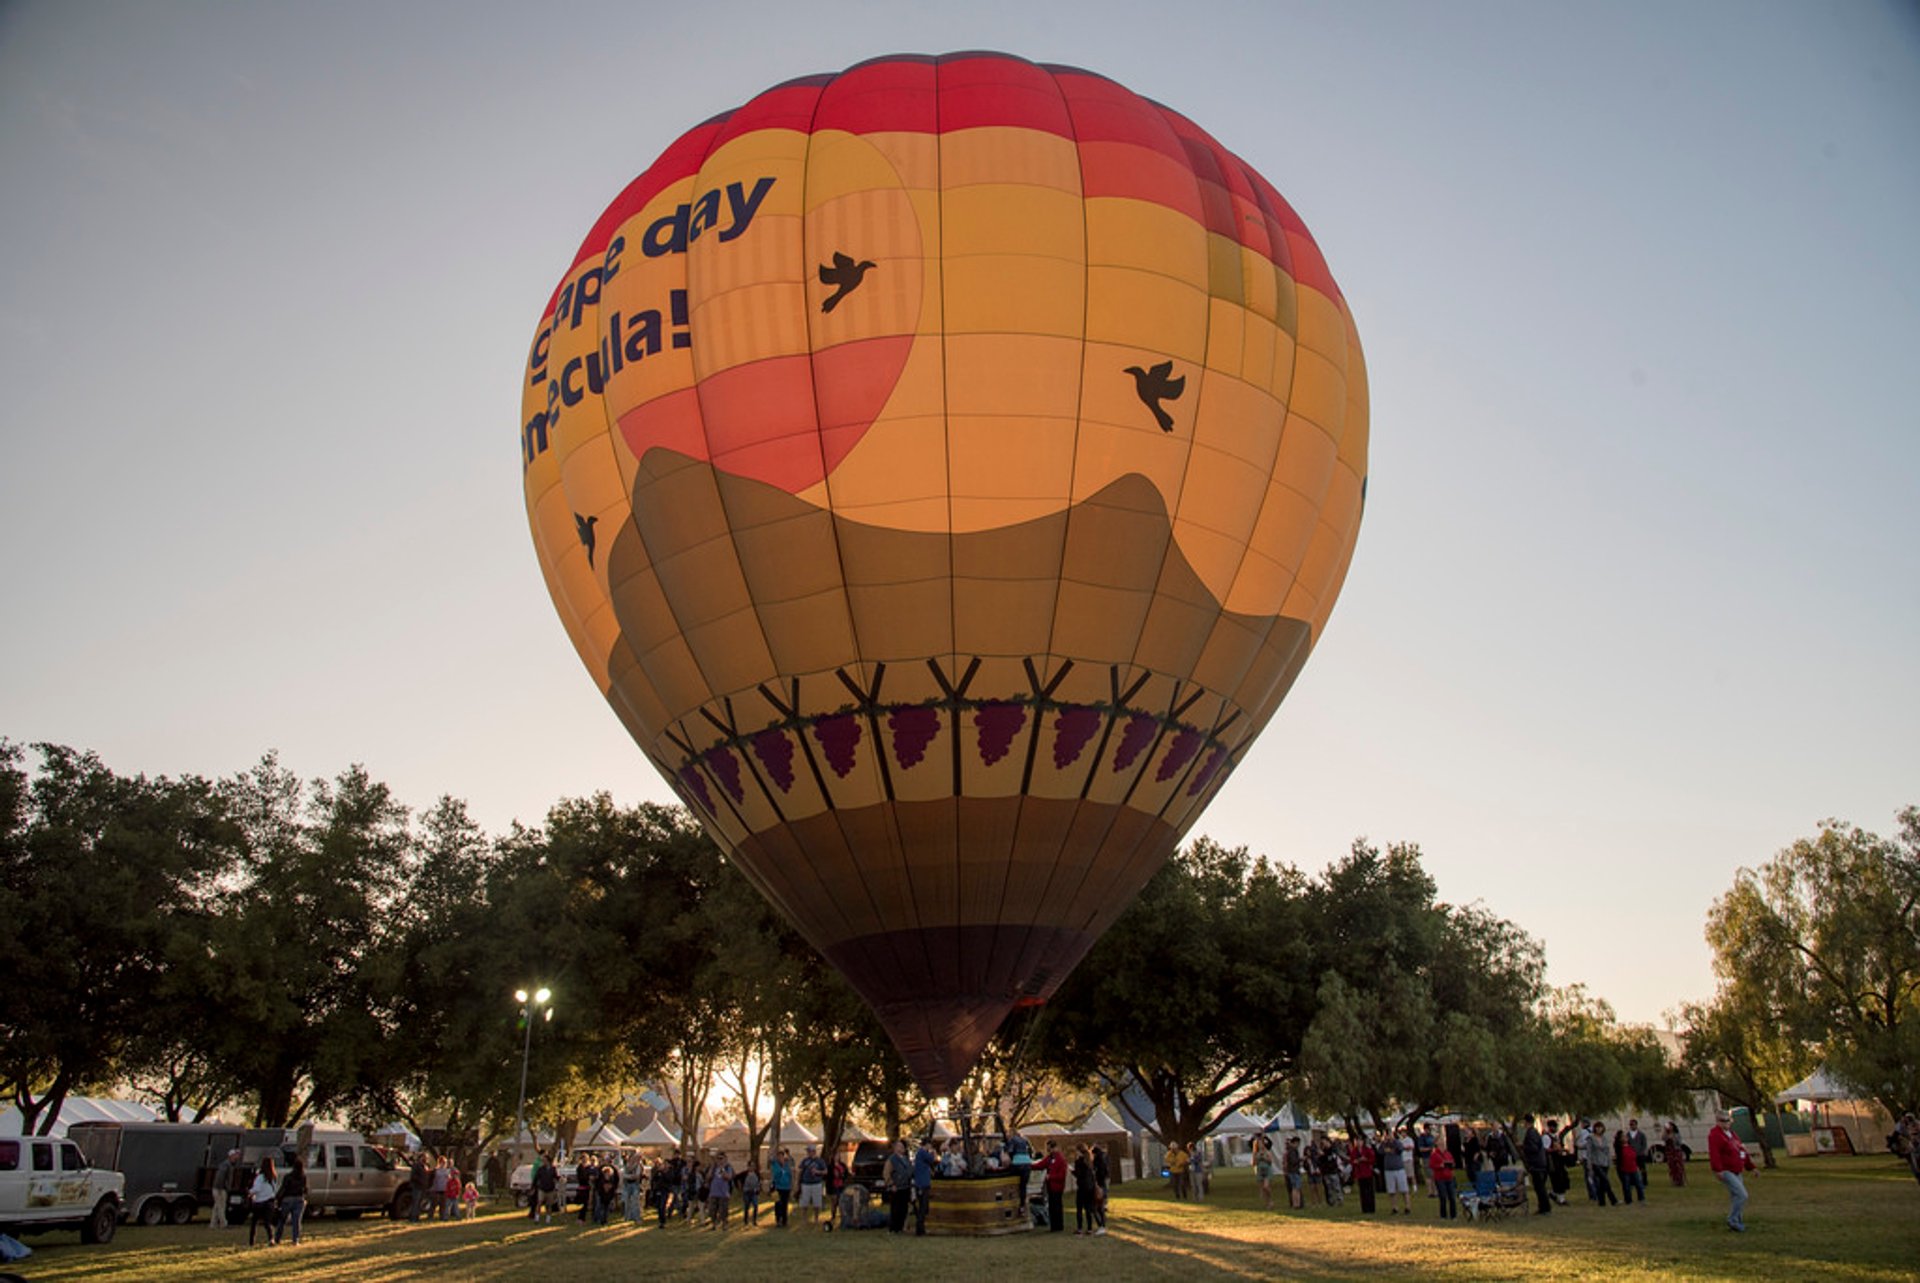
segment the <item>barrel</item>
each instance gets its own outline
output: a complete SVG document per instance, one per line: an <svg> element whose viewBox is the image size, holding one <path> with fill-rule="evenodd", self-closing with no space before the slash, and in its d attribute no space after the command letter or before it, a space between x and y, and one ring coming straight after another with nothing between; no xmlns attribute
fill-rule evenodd
<svg viewBox="0 0 1920 1283"><path fill-rule="evenodd" d="M1033 1226L1020 1197L1019 1176L1012 1174L937 1179L932 1183L926 1226L927 1234L962 1236L988 1236L1028 1231Z"/></svg>

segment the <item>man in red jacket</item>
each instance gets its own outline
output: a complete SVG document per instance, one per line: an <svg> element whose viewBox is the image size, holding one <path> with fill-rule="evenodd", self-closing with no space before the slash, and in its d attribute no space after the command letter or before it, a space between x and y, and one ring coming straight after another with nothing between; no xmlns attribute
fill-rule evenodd
<svg viewBox="0 0 1920 1283"><path fill-rule="evenodd" d="M1711 1171L1728 1189L1730 1196L1730 1208L1727 1220L1730 1229L1736 1232L1745 1232L1743 1210L1748 1200L1743 1173L1753 1170L1753 1164L1742 1144L1730 1129L1730 1113L1724 1110L1716 1111L1716 1124L1709 1132L1709 1157Z"/></svg>
<svg viewBox="0 0 1920 1283"><path fill-rule="evenodd" d="M1064 1228L1064 1193L1068 1170L1068 1164L1064 1154L1060 1152L1056 1141L1048 1140L1045 1159L1038 1165L1044 1173L1050 1232L1062 1232Z"/></svg>

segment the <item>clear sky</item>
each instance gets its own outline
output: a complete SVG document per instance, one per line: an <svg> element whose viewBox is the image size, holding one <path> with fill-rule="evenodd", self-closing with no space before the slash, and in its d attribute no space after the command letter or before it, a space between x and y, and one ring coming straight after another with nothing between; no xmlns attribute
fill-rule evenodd
<svg viewBox="0 0 1920 1283"><path fill-rule="evenodd" d="M1419 842L1447 900L1481 901L1545 939L1555 982L1583 981L1637 1020L1712 989L1701 918L1734 875L1835 815L1885 833L1920 792L1920 412L1920 22L1913 5L1865 3L1004 3L224 4L161 3L11 3L0 9L0 576L0 736L92 747L123 772L229 774L271 749L309 777L361 762L416 807L452 792L495 832L569 794L670 799L590 684L547 601L524 522L517 440L519 371L543 302L598 211L677 134L774 83L886 53L989 48L1093 69L1187 114L1274 181L1311 227L1355 312L1373 380L1368 514L1345 593L1302 681L1197 830L1317 869L1358 837Z"/></svg>

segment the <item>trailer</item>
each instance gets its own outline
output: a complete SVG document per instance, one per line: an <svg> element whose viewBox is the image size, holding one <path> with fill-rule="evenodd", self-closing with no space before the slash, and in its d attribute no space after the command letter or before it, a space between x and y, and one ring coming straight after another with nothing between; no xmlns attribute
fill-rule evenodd
<svg viewBox="0 0 1920 1283"><path fill-rule="evenodd" d="M188 1224L201 1206L211 1206L214 1198L213 1180L216 1169L229 1151L241 1147L246 1131L235 1125L93 1121L72 1124L67 1133L94 1167L121 1172L126 1177L122 1205L126 1218L141 1225Z"/></svg>

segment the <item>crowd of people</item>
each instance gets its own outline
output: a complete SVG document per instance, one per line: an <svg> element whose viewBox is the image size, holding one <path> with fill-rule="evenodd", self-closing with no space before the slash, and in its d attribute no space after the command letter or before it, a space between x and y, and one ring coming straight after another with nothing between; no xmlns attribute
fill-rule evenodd
<svg viewBox="0 0 1920 1283"><path fill-rule="evenodd" d="M1274 1178L1283 1179L1290 1208L1304 1209L1311 1189L1326 1207L1342 1205L1351 1189L1363 1215L1374 1215L1384 1193L1389 1215L1414 1215L1413 1193L1423 1191L1436 1201L1439 1219L1474 1218L1487 1210L1482 1176L1511 1173L1507 1182L1517 1193L1521 1179L1531 1188L1534 1214L1545 1215L1566 1204L1577 1170L1588 1201L1601 1208L1645 1202L1655 1146L1637 1118L1611 1130L1600 1120L1537 1120L1530 1114L1523 1116L1517 1141L1502 1122L1484 1126L1455 1122L1386 1128L1344 1139L1319 1131L1306 1140L1290 1136L1279 1149L1265 1133L1254 1138L1253 1165L1264 1207L1274 1207ZM1754 1168L1723 1111L1709 1134L1709 1167L1730 1194L1729 1228L1744 1232L1745 1174ZM1207 1178L1203 1145L1190 1153L1175 1144L1167 1153L1168 1176L1176 1198L1205 1198ZM1676 1122L1662 1128L1660 1160L1673 1187L1686 1185L1688 1151Z"/></svg>
<svg viewBox="0 0 1920 1283"><path fill-rule="evenodd" d="M575 1216L582 1224L605 1225L618 1218L636 1224L649 1220L661 1228L679 1224L720 1232L733 1225L736 1206L740 1227L790 1228L797 1214L802 1225L826 1230L883 1229L924 1236L937 1182L1000 1175L1016 1178L1020 1204L1030 1206L1036 1226L1064 1233L1066 1190L1073 1188L1076 1235L1105 1235L1110 1172L1106 1151L1100 1145L1078 1144L1071 1156L1051 1139L1041 1154L1017 1132L1004 1141L894 1140L877 1170L856 1174L843 1157L826 1158L811 1144L798 1159L787 1146L775 1149L764 1173L756 1161L737 1166L724 1151L676 1151L649 1161L636 1152L620 1157L581 1156L569 1175L544 1151L534 1160L527 1216L538 1223L549 1223L576 1202Z"/></svg>

